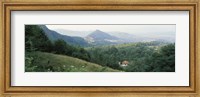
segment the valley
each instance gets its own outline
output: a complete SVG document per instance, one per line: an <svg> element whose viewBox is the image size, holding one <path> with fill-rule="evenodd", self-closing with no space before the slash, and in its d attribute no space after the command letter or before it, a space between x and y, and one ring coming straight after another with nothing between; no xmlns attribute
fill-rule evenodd
<svg viewBox="0 0 200 97"><path fill-rule="evenodd" d="M135 35L122 32L105 32L101 30L96 30L86 34L76 35L69 32L64 33L70 33L70 35L65 35L58 32L50 29L45 25L26 25L25 28L25 71L28 72L175 72L175 43L172 38L161 37L157 38L148 37L140 36ZM78 32L72 31L75 33L80 33L80 31ZM170 35L166 37L171 37Z"/></svg>

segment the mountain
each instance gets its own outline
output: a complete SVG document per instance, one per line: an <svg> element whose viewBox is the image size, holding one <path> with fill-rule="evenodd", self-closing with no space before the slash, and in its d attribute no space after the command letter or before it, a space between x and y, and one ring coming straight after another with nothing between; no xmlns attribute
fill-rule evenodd
<svg viewBox="0 0 200 97"><path fill-rule="evenodd" d="M86 37L91 37L96 40L105 40L106 39L117 40L118 38L110 35L105 32L98 30L97 30L93 32Z"/></svg>
<svg viewBox="0 0 200 97"><path fill-rule="evenodd" d="M100 30L95 30L95 31L85 37L85 40L89 43L93 45L104 45L113 44L117 44L123 41L120 40L120 39L107 33Z"/></svg>
<svg viewBox="0 0 200 97"><path fill-rule="evenodd" d="M137 42L141 40L141 37L136 36L132 34L130 34L123 32L108 32L109 34L116 37L120 39L126 43L129 42L127 43L132 42Z"/></svg>
<svg viewBox="0 0 200 97"><path fill-rule="evenodd" d="M88 42L83 39L85 38L77 37L73 37L65 35L60 34L55 31L49 29L44 25L39 25L40 28L43 29L43 30L49 39L53 41L60 39L64 40L65 42L70 44L73 45L87 46L90 44L86 43Z"/></svg>
<svg viewBox="0 0 200 97"><path fill-rule="evenodd" d="M60 33L64 35L71 36L82 37L82 38L87 36L87 35L91 33L91 31L76 31L64 29L55 29L55 31Z"/></svg>
<svg viewBox="0 0 200 97"><path fill-rule="evenodd" d="M157 32L150 32L146 31L148 32L138 32L134 33L134 35L142 37L146 39L150 39L156 41L162 41L171 42L171 43L175 42L176 34L176 33L172 31L170 32L165 31Z"/></svg>
<svg viewBox="0 0 200 97"><path fill-rule="evenodd" d="M124 32L109 32L107 33L118 38L122 40L126 43L135 42L143 42L158 41L173 42L175 42L175 35L171 34L173 35L170 34L168 35L165 33L160 33L162 34L154 32L153 34L153 32L149 33L145 32L147 33L142 32L144 33L137 33L131 34Z"/></svg>

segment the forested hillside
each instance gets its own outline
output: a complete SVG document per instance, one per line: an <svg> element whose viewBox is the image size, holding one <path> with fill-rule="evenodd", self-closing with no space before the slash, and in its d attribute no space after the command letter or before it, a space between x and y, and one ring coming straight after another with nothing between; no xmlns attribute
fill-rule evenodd
<svg viewBox="0 0 200 97"><path fill-rule="evenodd" d="M34 25L26 25L25 28L25 71L28 72L175 72L175 43L171 43L159 41L143 42L131 43L117 44L97 46L93 46L87 47L78 45L74 45L67 41L59 38L52 41L46 34L44 30L40 26ZM126 66L122 66L120 62L126 62Z"/></svg>
<svg viewBox="0 0 200 97"><path fill-rule="evenodd" d="M117 45L100 47L89 48L87 49L90 54L91 58L91 62L95 63L100 64L103 66L108 66L115 69L123 70L129 72L160 72L164 71L169 72L175 71L175 44L164 43L155 41L155 42L136 43L128 44ZM121 67L119 64L119 62L121 62L125 60L129 62L129 65L126 67Z"/></svg>

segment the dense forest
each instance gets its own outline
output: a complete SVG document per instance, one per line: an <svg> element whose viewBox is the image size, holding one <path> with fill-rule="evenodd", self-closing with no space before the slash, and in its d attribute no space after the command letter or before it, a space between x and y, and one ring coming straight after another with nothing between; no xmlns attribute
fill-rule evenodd
<svg viewBox="0 0 200 97"><path fill-rule="evenodd" d="M165 72L175 71L175 44L171 44L156 42L148 42L144 43L140 43L128 44L116 46L99 47L95 48L90 48L89 47L88 52L90 52L91 60L90 59L91 62L100 64L104 66L108 66L112 68L117 69L124 71L131 72L148 72L153 71L151 72L156 72L167 71ZM121 67L118 63L125 60L127 60L129 63L130 64L126 67Z"/></svg>
<svg viewBox="0 0 200 97"><path fill-rule="evenodd" d="M75 72L82 71L87 72L91 71L98 72L120 72L118 71L125 72L175 72L175 43L171 43L159 41L143 42L131 43L117 44L101 46L93 46L85 47L78 45L72 45L61 39L58 39L53 41L48 38L42 29L42 28L36 25L26 25L25 28L25 71L28 72ZM121 66L120 63L124 61L128 61L128 66ZM73 63L77 66L75 67L75 65L71 65L73 62L69 60L78 60L79 63ZM65 62L61 61L63 60L68 60ZM87 69L81 69L85 67ZM94 70L90 69L93 68ZM57 58L63 58L62 59Z"/></svg>

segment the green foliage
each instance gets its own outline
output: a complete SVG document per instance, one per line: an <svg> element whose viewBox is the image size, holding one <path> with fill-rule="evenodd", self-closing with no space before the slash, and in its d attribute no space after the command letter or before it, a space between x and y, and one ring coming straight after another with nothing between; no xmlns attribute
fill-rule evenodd
<svg viewBox="0 0 200 97"><path fill-rule="evenodd" d="M25 71L27 72L31 71L35 71L37 67L38 66L35 66L31 63L33 63L33 57L25 57L25 64L26 62L25 67Z"/></svg>
<svg viewBox="0 0 200 97"><path fill-rule="evenodd" d="M65 41L63 40L56 40L54 44L54 48L53 51L58 54L66 54L70 52L72 51L68 48L67 50L67 45Z"/></svg>
<svg viewBox="0 0 200 97"><path fill-rule="evenodd" d="M52 44L51 42L44 33L43 30L36 25L25 25L25 50L28 51L47 51L47 52L51 51Z"/></svg>
<svg viewBox="0 0 200 97"><path fill-rule="evenodd" d="M115 69L122 70L129 72L174 72L175 70L175 44L164 43L156 42L143 42L138 43L126 44L111 46L95 47L91 48L87 48L88 52L90 52L91 59L90 61L94 63L100 64L103 66L107 66ZM126 60L130 63L129 64L127 67L121 67L118 63L123 61Z"/></svg>
<svg viewBox="0 0 200 97"><path fill-rule="evenodd" d="M158 53L154 53L152 60L156 60L152 63L153 70L152 68L152 71L159 71L161 72L162 71L170 72L175 71L175 44L171 44L161 47L160 51Z"/></svg>
<svg viewBox="0 0 200 97"><path fill-rule="evenodd" d="M78 46L73 46L68 44L63 40L56 40L54 44L54 50L53 48L54 53L59 54L66 55L82 59L88 61L90 60L90 57L88 52L84 49Z"/></svg>

